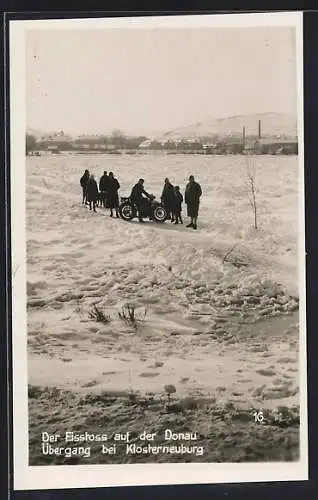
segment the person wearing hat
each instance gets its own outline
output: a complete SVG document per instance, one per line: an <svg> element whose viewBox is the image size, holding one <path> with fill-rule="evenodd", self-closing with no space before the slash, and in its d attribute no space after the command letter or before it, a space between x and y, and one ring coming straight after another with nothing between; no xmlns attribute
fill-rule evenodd
<svg viewBox="0 0 318 500"><path fill-rule="evenodd" d="M89 175L89 170L85 170L85 171L80 180L80 184L82 188L82 194L83 198L82 200L82 204L87 203L86 195L87 185L89 179L90 173Z"/></svg>
<svg viewBox="0 0 318 500"><path fill-rule="evenodd" d="M144 222L142 216L143 209L148 207L149 201L150 199L151 201L151 195L150 195L145 191L144 186L144 179L139 179L139 180L134 186L132 189L130 197L131 201L136 205L138 212L139 222Z"/></svg>
<svg viewBox="0 0 318 500"><path fill-rule="evenodd" d="M116 216L118 219L119 215L118 213L119 201L118 190L120 189L120 185L118 181L114 176L113 172L109 172L108 179L108 197L110 212L110 216L113 217L113 209L115 209Z"/></svg>
<svg viewBox="0 0 318 500"><path fill-rule="evenodd" d="M182 225L183 223L181 215L182 210L183 196L181 192L180 193L180 188L179 186L175 186L174 191L175 198L174 203L173 212L175 224L179 224L179 221Z"/></svg>
<svg viewBox="0 0 318 500"><path fill-rule="evenodd" d="M161 197L161 200L165 207L167 211L168 217L171 221L172 223L174 220L174 211L173 209L175 201L175 194L174 187L170 182L168 178L166 178L164 182L164 185Z"/></svg>
<svg viewBox="0 0 318 500"><path fill-rule="evenodd" d="M96 212L96 204L98 197L99 192L98 189L97 183L93 174L91 174L87 183L87 189L86 194L88 203L91 211L93 206L93 211Z"/></svg>
<svg viewBox="0 0 318 500"><path fill-rule="evenodd" d="M197 229L197 222L198 214L199 210L200 198L202 194L202 190L200 184L196 182L193 175L190 175L188 184L187 184L185 192L185 202L187 206L187 214L190 219L190 223L186 227L190 228Z"/></svg>
<svg viewBox="0 0 318 500"><path fill-rule="evenodd" d="M107 171L104 171L104 172L100 179L99 184L99 190L101 194L101 200L104 207L105 208L106 208L107 196L108 194L109 178L107 174Z"/></svg>

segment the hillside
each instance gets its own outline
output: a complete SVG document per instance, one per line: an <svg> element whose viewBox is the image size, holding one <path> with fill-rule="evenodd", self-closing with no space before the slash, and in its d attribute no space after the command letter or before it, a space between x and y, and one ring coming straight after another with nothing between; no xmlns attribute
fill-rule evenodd
<svg viewBox="0 0 318 500"><path fill-rule="evenodd" d="M172 130L156 132L150 134L151 138L159 141L166 140L175 140L195 138L214 137L224 138L225 137L242 137L242 132L244 125L246 129L246 137L258 135L258 124L261 119L261 136L269 138L278 137L297 138L297 119L294 115L272 112L266 113L239 115L223 118L209 120L198 123L177 128ZM62 136L64 141L70 141L79 137L72 137L62 132L46 132L31 128L27 128L27 133L36 137L37 140L43 139L60 140ZM90 139L96 136L91 136L85 136Z"/></svg>
<svg viewBox="0 0 318 500"><path fill-rule="evenodd" d="M160 140L165 139L175 140L183 138L195 138L213 136L233 136L241 137L244 125L246 128L246 136L258 135L258 123L261 119L261 125L262 137L266 137L285 136L289 138L293 138L297 136L297 120L295 116L281 113L261 113L257 114L239 115L230 117L215 119L179 128L159 134L156 138Z"/></svg>

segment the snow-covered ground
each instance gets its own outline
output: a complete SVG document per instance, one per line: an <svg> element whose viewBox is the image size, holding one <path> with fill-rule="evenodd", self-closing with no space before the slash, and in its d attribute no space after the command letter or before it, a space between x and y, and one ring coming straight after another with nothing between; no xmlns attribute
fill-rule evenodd
<svg viewBox="0 0 318 500"><path fill-rule="evenodd" d="M203 396L250 406L267 407L298 404L298 284L297 280L298 180L297 157L182 156L146 155L61 155L27 158L27 224L28 354L29 384L39 386L54 386L78 392L108 391L115 394L130 391L161 393L165 384L174 384L177 395ZM82 205L79 180L86 167L99 178L104 170L113 171L121 185L120 195L127 195L139 177L145 178L145 189L159 197L165 176L183 189L191 173L201 185L203 192L197 232L180 225L130 222L109 218L109 212L101 208L95 214ZM247 166L256 173L259 230L255 230L245 182ZM134 305L139 320L135 329L118 316L127 303ZM95 305L109 320L104 324L89 318Z"/></svg>

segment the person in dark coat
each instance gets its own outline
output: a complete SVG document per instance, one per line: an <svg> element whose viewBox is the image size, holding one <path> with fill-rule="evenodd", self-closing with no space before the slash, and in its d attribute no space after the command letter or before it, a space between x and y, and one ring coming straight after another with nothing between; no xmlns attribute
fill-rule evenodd
<svg viewBox="0 0 318 500"><path fill-rule="evenodd" d="M101 194L101 198L104 208L106 208L108 192L109 178L107 174L107 171L104 171L104 172L100 179L99 184L99 190Z"/></svg>
<svg viewBox="0 0 318 500"><path fill-rule="evenodd" d="M183 223L181 215L182 210L183 196L181 192L180 193L180 188L179 186L175 186L174 190L175 196L173 211L174 218L175 220L175 224L179 224L179 220L182 225Z"/></svg>
<svg viewBox="0 0 318 500"><path fill-rule="evenodd" d="M120 189L120 185L118 181L114 176L112 172L110 172L108 176L108 200L110 211L110 216L113 217L113 209L115 209L117 219L119 217L118 210L119 205L119 201L118 190Z"/></svg>
<svg viewBox="0 0 318 500"><path fill-rule="evenodd" d="M143 210L147 209L150 201L152 199L151 195L146 192L144 188L144 179L139 179L138 183L136 183L132 189L130 197L131 201L136 205L138 211L139 221L140 222L144 222L142 216L142 214Z"/></svg>
<svg viewBox="0 0 318 500"><path fill-rule="evenodd" d="M96 212L96 204L98 197L99 192L97 184L93 174L91 174L87 184L87 189L86 193L87 199L89 203L90 210L92 210L92 205L93 207L94 212Z"/></svg>
<svg viewBox="0 0 318 500"><path fill-rule="evenodd" d="M162 190L161 200L165 207L167 211L169 220L170 218L172 223L174 221L173 212L173 208L175 200L175 194L174 187L170 182L168 178L166 178L164 183L163 192Z"/></svg>
<svg viewBox="0 0 318 500"><path fill-rule="evenodd" d="M200 184L194 181L194 177L192 174L189 178L189 181L186 187L185 194L185 202L187 205L187 214L189 218L190 216L191 222L185 227L192 227L193 229L197 229L197 220L201 194L202 196L202 190Z"/></svg>
<svg viewBox="0 0 318 500"><path fill-rule="evenodd" d="M85 171L80 180L80 184L82 188L83 199L82 204L86 203L87 204L86 192L88 180L90 175L88 170L85 170Z"/></svg>

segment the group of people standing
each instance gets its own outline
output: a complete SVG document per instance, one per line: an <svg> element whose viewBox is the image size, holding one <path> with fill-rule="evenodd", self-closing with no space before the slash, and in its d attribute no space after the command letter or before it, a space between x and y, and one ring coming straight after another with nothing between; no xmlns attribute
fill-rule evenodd
<svg viewBox="0 0 318 500"><path fill-rule="evenodd" d="M119 201L118 190L120 189L120 185L117 179L115 178L113 173L105 171L101 177L98 186L93 174L90 174L88 170L86 170L80 180L80 183L82 187L83 200L82 201L83 204L88 204L90 209L96 212L96 206L99 204L104 206L110 208L110 216L113 217L113 213L115 209L116 217L119 217L118 211Z"/></svg>
<svg viewBox="0 0 318 500"><path fill-rule="evenodd" d="M193 229L197 229L197 221L200 199L202 192L201 186L195 180L193 175L191 175L185 190L185 197L181 194L179 186L173 186L167 177L165 181L161 197L163 203L168 211L168 216L174 224L183 223L181 215L183 201L185 201L187 208L187 214L190 219L190 223L185 227L192 227Z"/></svg>
<svg viewBox="0 0 318 500"><path fill-rule="evenodd" d="M193 175L191 175L187 184L184 199L179 186L173 186L168 178L165 179L161 199L168 213L168 218L171 222L176 224L180 223L183 224L182 215L182 203L185 202L187 206L187 214L190 219L190 223L185 227L197 229L197 222L200 200L202 193L201 186L195 180ZM112 218L114 209L117 217L119 217L118 211L119 201L118 191L120 188L120 184L112 172L104 172L100 179L98 186L93 174L91 174L86 169L80 180L83 194L83 204L88 204L90 209L96 212L96 207L98 203L110 209L110 215ZM145 206L153 197L144 190L144 179L140 179L132 189L130 197L137 207L140 222L143 222L142 213Z"/></svg>

